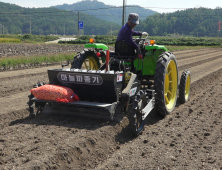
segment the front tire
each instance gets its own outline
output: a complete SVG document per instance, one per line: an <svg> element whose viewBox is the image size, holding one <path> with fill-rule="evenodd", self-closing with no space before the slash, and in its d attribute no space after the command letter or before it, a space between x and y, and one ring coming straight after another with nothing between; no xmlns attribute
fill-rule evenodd
<svg viewBox="0 0 222 170"><path fill-rule="evenodd" d="M164 116L170 113L174 110L176 103L177 99L178 83L178 71L177 62L175 57L173 53L169 52L165 52L160 55L158 62L157 60L157 62L154 79L154 87L156 95L155 98L157 111L163 116Z"/></svg>
<svg viewBox="0 0 222 170"><path fill-rule="evenodd" d="M181 103L184 103L188 101L190 92L191 75L191 74L189 70L184 70L181 76L179 90L179 99Z"/></svg>
<svg viewBox="0 0 222 170"><path fill-rule="evenodd" d="M136 137L140 135L144 129L145 124L146 122L142 117L142 111L145 107L147 105L147 101L146 96L143 90L140 90L136 95L133 103L133 107L130 112L130 119L131 129L132 135Z"/></svg>
<svg viewBox="0 0 222 170"><path fill-rule="evenodd" d="M81 69L94 70L98 70L100 68L100 64L99 59L95 54L94 51L88 49L84 49L83 51L78 53L74 58L73 62L71 64L71 68Z"/></svg>

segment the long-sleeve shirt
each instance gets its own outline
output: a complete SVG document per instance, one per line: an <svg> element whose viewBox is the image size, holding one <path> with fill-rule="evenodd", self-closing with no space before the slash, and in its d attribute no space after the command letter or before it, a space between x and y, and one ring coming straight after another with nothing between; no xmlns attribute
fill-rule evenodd
<svg viewBox="0 0 222 170"><path fill-rule="evenodd" d="M138 47L138 46L133 40L133 36L138 36L142 35L142 33L135 31L133 31L127 23L121 28L121 29L119 33L118 34L117 41L121 41L123 40L128 43L129 46L132 46L132 48L137 49Z"/></svg>

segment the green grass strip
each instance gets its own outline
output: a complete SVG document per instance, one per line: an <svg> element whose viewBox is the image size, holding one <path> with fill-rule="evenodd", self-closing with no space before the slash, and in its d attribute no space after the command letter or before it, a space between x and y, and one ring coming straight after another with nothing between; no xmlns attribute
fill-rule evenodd
<svg viewBox="0 0 222 170"><path fill-rule="evenodd" d="M21 42L20 39L10 38L0 38L0 43L20 43Z"/></svg>
<svg viewBox="0 0 222 170"><path fill-rule="evenodd" d="M15 67L20 65L24 65L33 64L33 65L38 64L48 63L52 63L64 61L70 60L71 62L76 54L74 53L68 53L66 54L59 54L53 55L53 54L45 56L37 56L23 57L25 56L20 57L2 58L0 60L0 67Z"/></svg>

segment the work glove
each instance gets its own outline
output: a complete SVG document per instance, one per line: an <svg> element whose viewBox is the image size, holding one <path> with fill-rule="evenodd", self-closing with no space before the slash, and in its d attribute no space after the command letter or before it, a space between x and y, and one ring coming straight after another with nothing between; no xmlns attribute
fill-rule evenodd
<svg viewBox="0 0 222 170"><path fill-rule="evenodd" d="M146 32L143 32L142 34L143 36L147 36L150 35Z"/></svg>

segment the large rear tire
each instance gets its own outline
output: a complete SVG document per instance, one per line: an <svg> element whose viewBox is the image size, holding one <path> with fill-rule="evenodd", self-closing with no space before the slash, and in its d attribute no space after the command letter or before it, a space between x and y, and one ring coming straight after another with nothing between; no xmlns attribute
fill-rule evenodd
<svg viewBox="0 0 222 170"><path fill-rule="evenodd" d="M78 53L74 58L73 62L71 64L71 68L85 69L90 70L98 70L100 68L100 64L99 59L95 54L94 51L88 49L84 49L83 51Z"/></svg>
<svg viewBox="0 0 222 170"><path fill-rule="evenodd" d="M184 103L188 101L190 92L190 91L191 75L189 70L184 70L181 76L179 90L179 99L181 103Z"/></svg>
<svg viewBox="0 0 222 170"><path fill-rule="evenodd" d="M155 105L158 112L163 116L164 116L170 113L174 110L176 103L177 99L178 85L178 73L177 62L175 57L173 53L169 52L164 52L159 56L159 60L157 62L154 79L154 87L156 95L155 97L156 105Z"/></svg>

